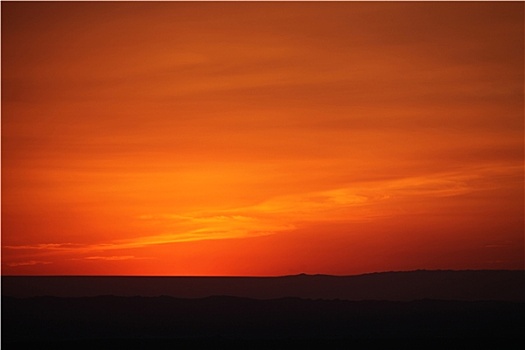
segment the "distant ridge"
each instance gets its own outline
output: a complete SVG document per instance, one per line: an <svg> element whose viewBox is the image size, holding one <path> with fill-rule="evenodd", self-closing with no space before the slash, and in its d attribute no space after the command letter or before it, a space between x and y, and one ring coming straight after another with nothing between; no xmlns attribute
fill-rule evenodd
<svg viewBox="0 0 525 350"><path fill-rule="evenodd" d="M148 277L112 276L2 276L2 295L16 297L52 296L65 297L86 297L106 295L125 296L168 296L180 298L202 298L212 296L229 296L260 299L271 299L289 297L308 299L372 300L408 301L424 299L473 301L480 300L515 301L525 301L525 270L416 270L414 271L382 272L350 276L337 276L318 274L313 275L305 274L277 277Z"/></svg>

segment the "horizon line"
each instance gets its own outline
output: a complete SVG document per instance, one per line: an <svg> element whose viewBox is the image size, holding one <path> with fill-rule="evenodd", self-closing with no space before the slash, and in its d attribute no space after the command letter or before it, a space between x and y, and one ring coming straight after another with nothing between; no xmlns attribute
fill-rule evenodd
<svg viewBox="0 0 525 350"><path fill-rule="evenodd" d="M522 269L424 269L402 270L394 270L370 272L344 275L319 273L301 273L285 275L123 275L72 275L64 274L42 275L25 275L1 274L0 276L2 277L113 277L138 277L173 278L274 278L297 277L303 276L318 277L355 277L368 275L394 273L434 272L525 272L525 268Z"/></svg>

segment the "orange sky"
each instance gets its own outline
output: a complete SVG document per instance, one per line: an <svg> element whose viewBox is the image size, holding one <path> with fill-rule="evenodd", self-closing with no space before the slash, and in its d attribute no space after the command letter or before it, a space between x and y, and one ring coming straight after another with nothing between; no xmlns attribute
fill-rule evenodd
<svg viewBox="0 0 525 350"><path fill-rule="evenodd" d="M403 3L349 2L313 3L61 2L42 3L2 2L2 274L221 275L278 275L304 273L349 274L378 271L425 269L520 269L524 267L524 3L470 2Z"/></svg>

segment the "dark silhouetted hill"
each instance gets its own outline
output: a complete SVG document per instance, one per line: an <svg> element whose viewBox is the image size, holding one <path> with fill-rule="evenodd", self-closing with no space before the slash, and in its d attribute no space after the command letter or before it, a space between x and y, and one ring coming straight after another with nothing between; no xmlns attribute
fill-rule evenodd
<svg viewBox="0 0 525 350"><path fill-rule="evenodd" d="M2 276L2 348L76 348L170 348L206 345L210 347L229 341L243 341L242 346L249 348L264 341L277 341L267 345L272 349L289 341L345 341L351 346L362 340L399 339L405 346L407 339L443 340L448 339L468 339L470 346L473 340L496 340L497 347L522 343L525 333L524 271L415 271L379 273L353 276L304 275L260 278L254 277L24 277Z"/></svg>
<svg viewBox="0 0 525 350"><path fill-rule="evenodd" d="M260 299L271 299L287 297L314 299L371 300L407 301L423 299L456 300L480 300L525 301L525 271L495 271L490 270L478 271L430 271L420 270L408 272L390 272L348 276L312 275L301 275L278 277L133 277L43 276L2 276L2 295L20 297L45 296L76 297L84 297L105 295L126 296L169 296L181 298L201 298L218 295Z"/></svg>

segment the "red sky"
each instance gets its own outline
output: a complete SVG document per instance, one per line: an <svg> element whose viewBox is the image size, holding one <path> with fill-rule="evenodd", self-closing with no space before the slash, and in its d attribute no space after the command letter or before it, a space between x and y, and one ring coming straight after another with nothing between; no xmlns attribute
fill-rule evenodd
<svg viewBox="0 0 525 350"><path fill-rule="evenodd" d="M132 2L2 2L2 275L34 274L73 275L280 275L300 273L352 274L376 271L424 269L523 269L524 261L524 2L396 2L358 2L244 3Z"/></svg>

